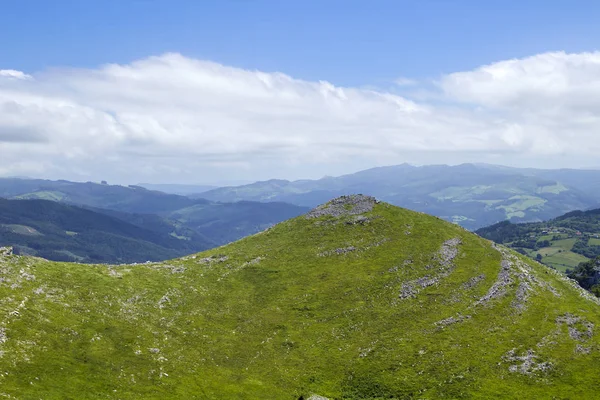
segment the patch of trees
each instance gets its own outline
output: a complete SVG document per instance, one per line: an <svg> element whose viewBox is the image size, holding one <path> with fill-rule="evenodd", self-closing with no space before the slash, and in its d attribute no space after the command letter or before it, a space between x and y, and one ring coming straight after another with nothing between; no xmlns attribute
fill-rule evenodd
<svg viewBox="0 0 600 400"><path fill-rule="evenodd" d="M576 241L571 250L571 251L584 256L588 258L594 258L600 256L600 246L596 245L589 245L589 238L585 237L586 238L581 238Z"/></svg>
<svg viewBox="0 0 600 400"><path fill-rule="evenodd" d="M578 282L583 288L588 290L600 298L600 257L597 257L589 261L580 263L574 270L567 270L567 275Z"/></svg>

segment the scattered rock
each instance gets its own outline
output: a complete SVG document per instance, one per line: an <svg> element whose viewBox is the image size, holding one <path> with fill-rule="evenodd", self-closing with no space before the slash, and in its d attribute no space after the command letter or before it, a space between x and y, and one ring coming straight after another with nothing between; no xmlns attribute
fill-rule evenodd
<svg viewBox="0 0 600 400"><path fill-rule="evenodd" d="M396 272L401 268L403 268L412 265L413 261L409 259L408 259L403 262L402 267L398 266L394 266L389 269L388 272L392 273Z"/></svg>
<svg viewBox="0 0 600 400"><path fill-rule="evenodd" d="M512 264L509 260L503 259L501 262L501 268L498 274L497 280L495 282L489 290L487 294L480 298L475 304L476 305L486 304L491 300L499 298L503 296L506 292L508 287L513 281L510 275Z"/></svg>
<svg viewBox="0 0 600 400"><path fill-rule="evenodd" d="M13 255L13 248L11 247L0 247L0 257L4 257Z"/></svg>
<svg viewBox="0 0 600 400"><path fill-rule="evenodd" d="M373 208L379 201L373 197L360 194L355 195L341 196L325 204L321 205L307 213L305 217L308 219L313 218L317 218L325 216L332 216L338 218L338 217L363 214L372 211Z"/></svg>
<svg viewBox="0 0 600 400"><path fill-rule="evenodd" d="M160 353L160 349L158 348L149 348L148 351L153 354L157 354Z"/></svg>
<svg viewBox="0 0 600 400"><path fill-rule="evenodd" d="M458 247L462 242L460 238L454 238L444 242L438 252L437 259L439 264L442 269L453 268L453 262L458 254Z"/></svg>
<svg viewBox="0 0 600 400"><path fill-rule="evenodd" d="M210 257L202 258L197 260L197 263L204 264L221 263L227 261L229 257L225 255L215 255Z"/></svg>
<svg viewBox="0 0 600 400"><path fill-rule="evenodd" d="M474 277L473 277L463 284L462 287L463 290L470 289L476 286L479 282L483 281L486 277L485 274L481 274L481 275Z"/></svg>
<svg viewBox="0 0 600 400"><path fill-rule="evenodd" d="M435 259L438 273L436 275L423 277L404 283L401 288L399 296L400 299L405 299L414 297L423 289L435 285L443 278L447 277L455 267L453 261L458 254L458 245L462 243L458 237L444 242L434 258ZM435 267L429 265L426 269L431 269Z"/></svg>
<svg viewBox="0 0 600 400"><path fill-rule="evenodd" d="M569 335L572 339L580 341L585 341L589 339L593 336L593 332L594 324L572 314L568 313L564 315L557 317L556 322L558 325L562 324L566 324L568 328ZM577 328L583 328L581 330Z"/></svg>
<svg viewBox="0 0 600 400"><path fill-rule="evenodd" d="M522 312L526 307L526 303L529 298L529 295L532 289L531 283L521 277L519 285L516 292L515 299L512 303L513 307Z"/></svg>
<svg viewBox="0 0 600 400"><path fill-rule="evenodd" d="M530 265L522 260L512 252L502 246L493 244L494 248L502 254L501 268L495 282L489 290L487 294L474 303L475 306L488 303L491 300L502 297L507 294L508 289L513 283L518 282L515 297L512 303L512 307L521 312L526 308L531 293L537 288L547 290L554 294L555 296L560 297L560 293L549 283L537 278L533 272Z"/></svg>
<svg viewBox="0 0 600 400"><path fill-rule="evenodd" d="M517 355L516 349L513 348L502 357L502 361L513 364L508 367L510 372L516 373L517 372L526 375L530 375L536 372L546 372L552 368L552 364L548 362L543 362L539 363L535 361L538 357L533 350L529 349L522 355Z"/></svg>
<svg viewBox="0 0 600 400"><path fill-rule="evenodd" d="M591 352L591 348L589 347L585 347L580 344L577 344L575 349L575 353L580 354L590 354Z"/></svg>
<svg viewBox="0 0 600 400"><path fill-rule="evenodd" d="M323 257L333 255L340 255L355 251L358 249L354 246L348 246L350 247L343 248L339 248L332 250L326 251L318 254L318 256Z"/></svg>
<svg viewBox="0 0 600 400"><path fill-rule="evenodd" d="M20 277L28 281L32 281L35 280L35 276L33 274L29 274L28 272L23 269L22 269L18 272L20 273Z"/></svg>
<svg viewBox="0 0 600 400"><path fill-rule="evenodd" d="M400 293L399 298L404 299L415 297L422 290L428 287L435 285L440 281L440 277L425 276L405 283L402 285Z"/></svg>
<svg viewBox="0 0 600 400"><path fill-rule="evenodd" d="M450 325L461 322L467 319L471 319L471 315L463 315L459 314L455 317L450 317L440 321L436 322L435 325L441 328L444 328Z"/></svg>
<svg viewBox="0 0 600 400"><path fill-rule="evenodd" d="M112 268L109 267L109 272L108 270L109 276L117 278L122 278L122 274L121 274Z"/></svg>
<svg viewBox="0 0 600 400"><path fill-rule="evenodd" d="M358 215L347 221L346 220L346 224L351 225L358 225L356 224L364 225L368 224L371 220L368 218L362 215Z"/></svg>
<svg viewBox="0 0 600 400"><path fill-rule="evenodd" d="M171 301L170 297L166 294L158 301L157 305L159 309L162 309L166 307L166 305L170 303Z"/></svg>

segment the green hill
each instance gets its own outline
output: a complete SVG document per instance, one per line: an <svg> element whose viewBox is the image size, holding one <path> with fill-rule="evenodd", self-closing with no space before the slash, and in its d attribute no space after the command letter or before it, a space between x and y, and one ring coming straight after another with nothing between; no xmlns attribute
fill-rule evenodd
<svg viewBox="0 0 600 400"><path fill-rule="evenodd" d="M483 237L508 246L559 270L566 271L575 267L580 263L600 255L600 209L584 211L573 211L556 218L543 222L514 224L507 221L502 222L477 230L476 233Z"/></svg>
<svg viewBox="0 0 600 400"><path fill-rule="evenodd" d="M590 399L598 396L600 306L595 298L557 272L440 219L385 204L364 196L341 197L300 217L279 224L266 231L213 250L162 263L114 266L59 263L28 257L2 256L0 265L0 393L7 398L82 399L116 398L121 399L300 399L317 398L356 399L565 398Z"/></svg>

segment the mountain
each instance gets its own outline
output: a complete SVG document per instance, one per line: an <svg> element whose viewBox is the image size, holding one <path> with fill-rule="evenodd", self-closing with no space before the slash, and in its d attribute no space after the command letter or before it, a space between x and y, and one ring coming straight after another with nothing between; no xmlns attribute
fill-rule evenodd
<svg viewBox="0 0 600 400"><path fill-rule="evenodd" d="M199 194L217 188L217 186L205 185L197 185L175 184L156 184L142 183L137 185L146 189L156 191L167 193L182 195L188 195Z"/></svg>
<svg viewBox="0 0 600 400"><path fill-rule="evenodd" d="M562 398L590 399L598 394L600 306L597 299L558 272L438 218L394 207L365 196L338 198L304 215L281 223L266 231L209 251L161 263L116 266L67 264L10 255L6 248L1 259L0 374L1 391L6 398L91 398L150 399L183 398L319 399Z"/></svg>
<svg viewBox="0 0 600 400"><path fill-rule="evenodd" d="M16 199L40 199L56 201L89 209L98 213L102 213L156 233L195 242L200 241L221 245L260 231L274 224L306 212L309 208L277 202L272 203L244 202L227 204L154 191L137 186L128 186L62 181L34 180L26 180L14 179L0 179L0 196ZM195 251L208 248L195 246L189 251ZM171 254L170 258L182 254Z"/></svg>
<svg viewBox="0 0 600 400"><path fill-rule="evenodd" d="M133 213L145 213L156 214L165 213L204 202L206 200L194 200L187 197L155 191L148 190L139 186L126 186L102 184L90 182L83 183L79 182L39 180L26 180L10 178L0 179L0 197L20 199L37 199L59 201L66 203Z"/></svg>
<svg viewBox="0 0 600 400"><path fill-rule="evenodd" d="M198 195L208 200L229 202L242 200L257 201L281 201L298 205L312 207L333 197L357 192L369 194L396 205L438 216L473 230L507 219L515 222L542 221L576 209L586 209L600 203L600 185L591 182L600 182L600 171L556 170L532 170L486 165L463 164L455 166L437 165L419 167L403 164L395 166L375 168L339 177L328 177L318 180L301 180L292 182L284 180L273 180L235 187L226 187L212 190Z"/></svg>
<svg viewBox="0 0 600 400"><path fill-rule="evenodd" d="M179 239L168 233L176 231L175 227L150 230L101 213L47 200L8 200L0 198L0 245L11 245L20 253L38 256L54 260L86 262L90 263L105 262L117 263L155 261L167 259L214 247L216 243L190 230L186 239Z"/></svg>

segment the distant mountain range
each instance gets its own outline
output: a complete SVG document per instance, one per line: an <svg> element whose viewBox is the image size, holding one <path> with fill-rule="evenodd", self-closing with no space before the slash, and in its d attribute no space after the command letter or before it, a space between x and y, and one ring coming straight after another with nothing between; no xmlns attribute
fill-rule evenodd
<svg viewBox="0 0 600 400"><path fill-rule="evenodd" d="M60 261L101 262L142 262L168 259L228 243L265 229L283 220L305 213L309 208L289 204L252 202L221 203L149 190L139 186L123 186L63 181L12 179L0 179L0 197L12 199L3 201L0 212L0 245L15 245L18 252Z"/></svg>
<svg viewBox="0 0 600 400"><path fill-rule="evenodd" d="M232 202L243 200L267 202L280 201L303 206L313 207L337 196L355 193L369 194L396 205L438 216L473 230L507 219L515 222L540 221L555 217L573 210L592 208L600 204L600 170L557 170L523 169L483 164L464 164L455 166L435 165L419 167L403 164L398 166L380 167L338 177L328 177L317 180L269 180L241 186L219 188L189 197L215 201Z"/></svg>
<svg viewBox="0 0 600 400"><path fill-rule="evenodd" d="M123 186L105 184L11 178L0 179L0 197L16 200L49 200L87 209L92 212L112 217L145 230L183 242L176 245L172 241L167 247L178 255L187 249L195 251L228 243L257 232L283 220L305 213L311 208L338 196L359 193L371 195L395 205L434 215L459 224L468 229L475 230L505 220L513 222L534 222L545 221L574 210L584 210L600 207L600 170L557 170L523 169L481 164L414 166L403 164L398 166L380 167L338 177L327 177L317 180L270 180L239 186L216 188L196 185L150 184ZM8 242L6 229L0 236L0 244L18 244L26 242ZM164 252L148 252L152 259L166 257ZM121 258L107 253L107 262L120 262ZM99 259L80 252L78 256L91 262ZM146 261L142 254L137 254L135 261ZM30 225L13 220L9 225ZM12 229L12 241L19 234ZM168 193L151 189L159 189L183 194ZM135 235L130 238L135 241L140 239ZM57 247L45 250L61 250Z"/></svg>
<svg viewBox="0 0 600 400"><path fill-rule="evenodd" d="M197 194L201 193L218 188L218 186L204 185L196 185L174 184L159 184L141 183L136 185L150 190L158 191L166 193L182 195L186 195Z"/></svg>

